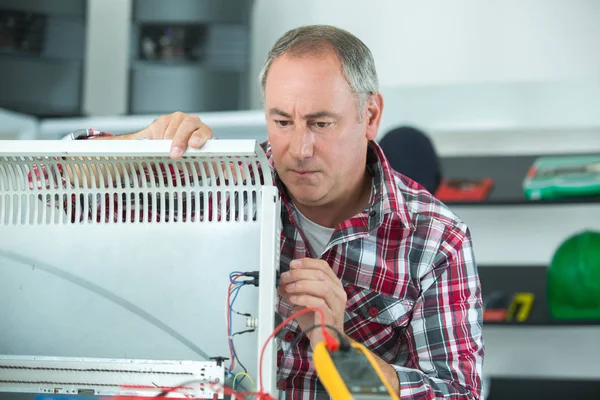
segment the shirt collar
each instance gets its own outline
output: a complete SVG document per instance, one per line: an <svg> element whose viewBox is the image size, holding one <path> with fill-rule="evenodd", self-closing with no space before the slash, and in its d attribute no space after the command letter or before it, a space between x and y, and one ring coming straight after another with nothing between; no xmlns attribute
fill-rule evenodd
<svg viewBox="0 0 600 400"><path fill-rule="evenodd" d="M406 228L413 228L409 210L407 206L406 201L398 187L396 173L391 167L381 147L374 141L370 141L367 156L367 165L373 177L373 183L370 207L371 207L371 213L375 211L375 216L379 217L376 222L377 226L381 224L385 215L390 214L397 216Z"/></svg>

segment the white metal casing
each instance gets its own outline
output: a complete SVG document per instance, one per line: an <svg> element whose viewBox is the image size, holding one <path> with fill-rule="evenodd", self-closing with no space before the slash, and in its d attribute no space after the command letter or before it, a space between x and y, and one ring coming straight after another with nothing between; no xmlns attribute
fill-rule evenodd
<svg viewBox="0 0 600 400"><path fill-rule="evenodd" d="M278 195L264 150L253 140L211 140L200 150L190 149L182 159L173 161L168 156L171 141L4 141L0 147L0 266L0 355L169 360L203 360L216 356L229 356L225 326L226 297L230 271L260 271L260 288L248 285L242 288L236 302L236 310L259 318L256 332L235 336L235 347L241 360L258 384L258 361L262 346L273 330L276 294L275 281L279 263L280 208ZM275 395L276 353L272 341L266 348L263 370L264 390ZM245 318L234 315L234 332L244 330Z"/></svg>
<svg viewBox="0 0 600 400"><path fill-rule="evenodd" d="M120 360L108 359L20 356L0 356L0 392L7 392L91 396L129 396L154 397L170 389L169 397L206 398L212 399L215 394L219 394L219 385L224 379L224 368L215 361Z"/></svg>

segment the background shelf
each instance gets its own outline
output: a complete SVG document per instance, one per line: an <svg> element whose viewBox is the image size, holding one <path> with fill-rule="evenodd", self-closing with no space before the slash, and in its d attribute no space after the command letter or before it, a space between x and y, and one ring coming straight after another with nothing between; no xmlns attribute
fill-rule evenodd
<svg viewBox="0 0 600 400"><path fill-rule="evenodd" d="M484 202L450 201L444 202L449 205L489 206L494 205L498 206L513 205L550 205L600 202L600 196L570 197L557 200L542 200L534 201L526 199L523 193L522 183L529 169L537 157L545 155L500 156L441 157L441 164L443 177L449 179L478 179L490 177L494 180L494 185Z"/></svg>

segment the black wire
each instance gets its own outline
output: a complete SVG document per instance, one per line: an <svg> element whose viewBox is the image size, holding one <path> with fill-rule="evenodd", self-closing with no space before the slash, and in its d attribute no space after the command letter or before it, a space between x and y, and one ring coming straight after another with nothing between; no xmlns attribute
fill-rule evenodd
<svg viewBox="0 0 600 400"><path fill-rule="evenodd" d="M233 339L229 339L231 340L231 346L233 351L234 357L237 362L243 370L243 372L247 374L247 369L242 363L239 359L236 351L235 350ZM246 376L247 375L243 375L237 382L239 383L237 384L241 384L244 379Z"/></svg>
<svg viewBox="0 0 600 400"><path fill-rule="evenodd" d="M246 333L250 333L255 331L255 329L249 329L247 330L246 330L238 332L232 334L232 337L238 335L244 334Z"/></svg>

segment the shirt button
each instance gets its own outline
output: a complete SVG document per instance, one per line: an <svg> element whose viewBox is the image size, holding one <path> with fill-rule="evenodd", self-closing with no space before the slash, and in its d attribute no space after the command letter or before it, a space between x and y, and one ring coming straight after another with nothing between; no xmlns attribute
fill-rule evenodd
<svg viewBox="0 0 600 400"><path fill-rule="evenodd" d="M283 379L282 379L277 382L277 388L281 390L285 390L287 387L287 381Z"/></svg>
<svg viewBox="0 0 600 400"><path fill-rule="evenodd" d="M379 313L379 311L377 307L373 306L368 308L368 314L372 317L376 317Z"/></svg>
<svg viewBox="0 0 600 400"><path fill-rule="evenodd" d="M284 337L284 341L288 342L292 342L295 338L296 336L293 332L289 331L285 333Z"/></svg>

